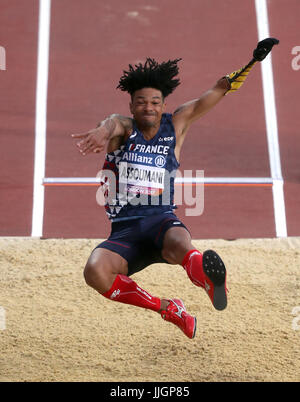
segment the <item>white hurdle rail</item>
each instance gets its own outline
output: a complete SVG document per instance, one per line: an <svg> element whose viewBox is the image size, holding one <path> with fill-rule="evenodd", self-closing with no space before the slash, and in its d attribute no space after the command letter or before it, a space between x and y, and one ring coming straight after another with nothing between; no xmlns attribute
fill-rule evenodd
<svg viewBox="0 0 300 402"><path fill-rule="evenodd" d="M231 186L268 187L272 188L273 198L274 216L276 232L276 237L287 237L287 229L286 220L285 205L283 197L278 197L278 194L283 194L284 181L281 179L274 179L270 177L177 177L175 180L175 186L201 185L208 186ZM61 186L99 186L101 178L99 177L45 177L43 180L42 187Z"/></svg>
<svg viewBox="0 0 300 402"><path fill-rule="evenodd" d="M176 178L174 183L179 185L192 184L219 184L228 185L232 184L249 185L273 185L273 179L268 177L206 177L193 177L189 178L186 177L182 178ZM100 177L48 177L43 179L43 185L46 186L75 185L100 185Z"/></svg>

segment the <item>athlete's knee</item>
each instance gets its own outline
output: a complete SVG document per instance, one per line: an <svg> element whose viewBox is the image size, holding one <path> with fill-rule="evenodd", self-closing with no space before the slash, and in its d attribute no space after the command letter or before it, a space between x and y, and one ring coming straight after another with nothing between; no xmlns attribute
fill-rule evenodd
<svg viewBox="0 0 300 402"><path fill-rule="evenodd" d="M185 255L189 250L190 247L186 243L181 241L181 240L177 238L170 242L166 245L165 246L162 251L162 257L167 261L174 264L181 264L182 261Z"/></svg>
<svg viewBox="0 0 300 402"><path fill-rule="evenodd" d="M172 264L180 264L183 258L180 257L185 255L185 250L181 250L180 248L180 244L178 244L178 247L174 246L176 245L173 246L177 248L165 248L162 251L162 255L163 259Z"/></svg>
<svg viewBox="0 0 300 402"><path fill-rule="evenodd" d="M112 285L115 275L113 275L112 270L107 266L99 261L94 261L89 259L84 269L83 275L85 280L86 284L96 290L100 293L104 293L110 289Z"/></svg>
<svg viewBox="0 0 300 402"><path fill-rule="evenodd" d="M128 271L128 265L125 259L115 253L105 249L101 248L96 248L92 253L88 260L83 273L85 281L90 286L102 294L108 291L112 286L115 279L118 274L122 274L127 275Z"/></svg>
<svg viewBox="0 0 300 402"><path fill-rule="evenodd" d="M166 232L162 252L162 257L167 261L174 264L181 264L182 261L187 252L191 249L191 240L190 235L186 229L182 228L173 228Z"/></svg>
<svg viewBox="0 0 300 402"><path fill-rule="evenodd" d="M92 286L92 285L94 282L97 275L97 270L95 266L88 261L85 266L83 273L84 278L87 285Z"/></svg>

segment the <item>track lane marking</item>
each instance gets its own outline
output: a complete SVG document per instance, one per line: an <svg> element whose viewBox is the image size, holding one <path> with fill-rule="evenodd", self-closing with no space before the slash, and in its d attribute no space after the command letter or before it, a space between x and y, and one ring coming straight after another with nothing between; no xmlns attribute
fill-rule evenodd
<svg viewBox="0 0 300 402"><path fill-rule="evenodd" d="M278 136L277 116L276 109L272 63L271 52L261 64L265 113L269 158L271 174L273 180L273 184L272 188L273 196L274 213L276 233L276 237L287 237L287 231L286 216L284 196L284 182L281 169L280 152ZM268 37L270 37L267 5L266 0L255 0L255 5L257 22L258 36L259 41Z"/></svg>
<svg viewBox="0 0 300 402"><path fill-rule="evenodd" d="M31 236L36 237L41 237L43 233L44 201L44 190L43 181L45 174L46 144L47 109L48 74L49 64L49 52L50 30L51 0L39 0L39 18L38 41L37 68L36 100L35 121L35 141L34 164L33 204L32 213L32 227Z"/></svg>

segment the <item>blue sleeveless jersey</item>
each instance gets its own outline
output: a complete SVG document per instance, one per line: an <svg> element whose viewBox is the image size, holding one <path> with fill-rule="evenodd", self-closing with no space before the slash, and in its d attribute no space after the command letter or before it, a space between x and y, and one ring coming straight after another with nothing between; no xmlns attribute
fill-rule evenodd
<svg viewBox="0 0 300 402"><path fill-rule="evenodd" d="M108 153L107 152L102 172L101 182L105 198L105 210L110 220L114 222L131 219L135 219L159 213L167 212L172 212L175 207L174 202L174 183L176 175L176 171L179 166L174 153L176 142L175 132L171 114L163 114L158 132L151 140L147 141L139 130L134 121L132 134L128 138L124 145L114 152Z"/></svg>

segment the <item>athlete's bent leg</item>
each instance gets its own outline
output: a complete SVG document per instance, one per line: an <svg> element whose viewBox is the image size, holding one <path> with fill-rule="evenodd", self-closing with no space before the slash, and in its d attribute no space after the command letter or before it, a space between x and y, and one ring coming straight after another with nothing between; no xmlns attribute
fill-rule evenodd
<svg viewBox="0 0 300 402"><path fill-rule="evenodd" d="M178 264L182 265L186 272L190 280L197 286L204 287L204 282L205 280L203 270L202 259L202 255L199 251L195 249L191 242L191 237L189 233L185 228L181 227L176 228L172 227L166 232L164 239L162 253L163 258L171 264Z"/></svg>
<svg viewBox="0 0 300 402"><path fill-rule="evenodd" d="M102 248L97 248L92 253L86 265L84 272L84 276L87 284L92 287L105 297L111 300L117 301L122 303L129 304L159 312L166 307L167 301L151 295L143 289L138 286L137 283L127 276L128 269L128 265L126 260L115 252Z"/></svg>
<svg viewBox="0 0 300 402"><path fill-rule="evenodd" d="M137 283L127 276L128 268L127 261L116 253L102 248L96 248L93 252L86 265L84 272L84 276L87 284L95 289L105 297L111 300L152 310L161 314L164 319L173 323L177 326L190 338L194 338L196 329L196 319L187 313L181 300L173 299L175 300L160 299L150 294L138 286Z"/></svg>

